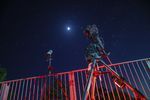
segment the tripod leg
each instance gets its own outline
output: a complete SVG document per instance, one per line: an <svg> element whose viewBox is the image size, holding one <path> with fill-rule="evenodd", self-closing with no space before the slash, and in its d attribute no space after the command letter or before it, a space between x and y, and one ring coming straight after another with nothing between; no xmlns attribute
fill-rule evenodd
<svg viewBox="0 0 150 100"><path fill-rule="evenodd" d="M94 70L96 63L96 58L93 62L92 66L91 67L90 73L88 77L87 84L86 84L84 93L82 97L82 100L86 100L87 96L87 95L89 92L91 85L93 76Z"/></svg>
<svg viewBox="0 0 150 100"><path fill-rule="evenodd" d="M95 90L96 78L97 77L93 76L91 86L91 91L90 89L91 94L90 92L91 96L91 100L95 100Z"/></svg>

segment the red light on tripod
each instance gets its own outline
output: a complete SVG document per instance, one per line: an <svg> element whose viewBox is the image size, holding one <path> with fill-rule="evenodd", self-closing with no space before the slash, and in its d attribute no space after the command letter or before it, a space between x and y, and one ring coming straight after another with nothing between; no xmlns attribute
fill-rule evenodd
<svg viewBox="0 0 150 100"><path fill-rule="evenodd" d="M115 85L116 85L120 88L124 88L125 86L125 85L122 81L122 80L115 77L112 77L113 82L114 80Z"/></svg>

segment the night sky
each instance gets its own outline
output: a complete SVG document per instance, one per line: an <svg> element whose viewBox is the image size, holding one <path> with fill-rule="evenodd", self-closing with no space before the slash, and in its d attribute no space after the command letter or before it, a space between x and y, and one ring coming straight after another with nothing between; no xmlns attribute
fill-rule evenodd
<svg viewBox="0 0 150 100"><path fill-rule="evenodd" d="M85 68L87 64L85 60L84 51L89 42L83 35L83 31L86 25L93 24L97 24L99 27L100 33L104 39L105 43L105 49L111 53L110 57L113 63L136 59L150 57L150 3L145 0L101 0L71 1L73 0L66 1L62 1L50 0L46 1L42 0L3 0L0 4L0 56L0 67L6 68L8 73L7 79L14 79L38 75L46 74L48 73L47 68L48 63L46 62L45 55L46 52L51 49L53 50L53 59L52 64L56 72L68 71L75 69ZM67 32L67 26L71 26L71 30Z"/></svg>

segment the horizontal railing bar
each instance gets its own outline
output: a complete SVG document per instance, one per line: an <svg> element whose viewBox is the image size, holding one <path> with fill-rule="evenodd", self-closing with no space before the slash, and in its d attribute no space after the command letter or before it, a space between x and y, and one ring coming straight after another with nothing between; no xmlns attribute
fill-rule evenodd
<svg viewBox="0 0 150 100"><path fill-rule="evenodd" d="M110 64L107 66L114 67L118 67L115 65L119 65L126 64L136 62L145 60L149 60L150 58L143 58L145 59L141 59L129 61L125 61L120 63ZM73 71L64 72L56 73L57 75L66 74L67 74L71 72L79 72L87 70L87 68L83 68L85 69L72 70ZM102 68L106 66L104 66L99 66L99 68Z"/></svg>
<svg viewBox="0 0 150 100"><path fill-rule="evenodd" d="M55 76L64 74L68 74L72 72L78 72L85 71L88 69L86 68L82 69L72 70L71 71L63 72L52 74L47 75L43 75L31 77L20 79L11 80L7 81L0 82L0 84L3 83L15 82L24 80L28 80L40 78L44 78L48 76L50 77L51 76ZM125 61L120 63L111 64L107 66L114 67L118 67L115 65L119 65L131 63L140 61L149 60L150 60L150 58L145 58L141 59L129 61ZM99 68L103 68L105 66L99 66Z"/></svg>

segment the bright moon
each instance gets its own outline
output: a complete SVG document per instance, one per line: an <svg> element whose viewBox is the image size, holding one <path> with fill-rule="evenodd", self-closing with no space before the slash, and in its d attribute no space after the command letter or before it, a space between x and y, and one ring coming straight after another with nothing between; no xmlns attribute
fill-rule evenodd
<svg viewBox="0 0 150 100"><path fill-rule="evenodd" d="M69 27L67 27L67 30L70 31L72 29Z"/></svg>

